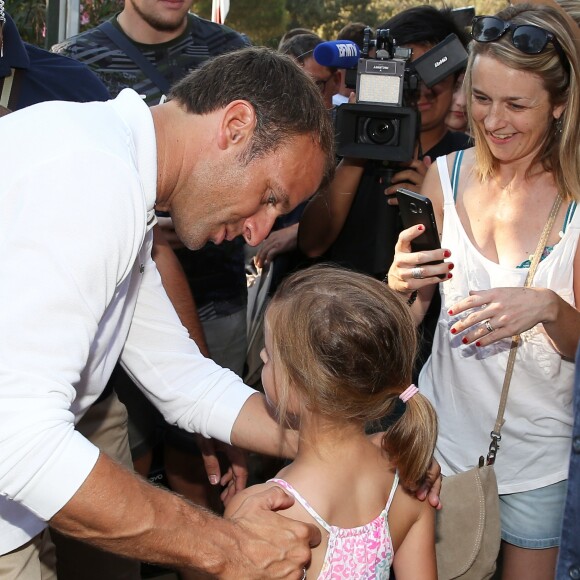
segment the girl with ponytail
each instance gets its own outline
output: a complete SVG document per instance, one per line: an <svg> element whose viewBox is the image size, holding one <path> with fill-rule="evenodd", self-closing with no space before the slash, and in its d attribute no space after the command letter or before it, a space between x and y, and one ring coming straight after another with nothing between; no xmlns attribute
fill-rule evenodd
<svg viewBox="0 0 580 580"><path fill-rule="evenodd" d="M234 512L245 498L271 486L279 486L296 499L294 505L281 513L291 518L318 525L323 542L312 550L312 560L303 577L323 579L388 578L392 566L398 580L436 579L434 526L435 512L428 502L421 502L412 494L422 483L432 458L437 435L437 421L432 405L410 383L417 344L415 325L405 302L384 284L368 276L330 266L320 265L300 271L286 278L272 299L266 312L262 380L267 399L278 420L299 430L299 446L295 459L268 482L254 486L234 496L226 508L226 517ZM386 417L390 420L379 446L365 434L369 425Z"/></svg>

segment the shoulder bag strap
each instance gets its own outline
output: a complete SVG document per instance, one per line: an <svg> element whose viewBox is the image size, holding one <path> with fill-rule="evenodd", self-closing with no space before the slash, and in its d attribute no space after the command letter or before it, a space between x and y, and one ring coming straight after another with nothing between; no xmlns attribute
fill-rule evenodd
<svg viewBox="0 0 580 580"><path fill-rule="evenodd" d="M510 383L514 366L516 353L520 340L520 334L513 336L501 394L497 417L493 430L490 435L492 440L489 449L486 462L487 465L493 465L499 448L499 442L501 439L501 431ZM530 287L542 255L562 202L562 194L559 192L555 200L532 259L524 285L524 287ZM483 456L480 459L480 467L483 463Z"/></svg>
<svg viewBox="0 0 580 580"><path fill-rule="evenodd" d="M130 40L113 25L109 20L97 26L101 31L108 36L110 40L128 56L162 92L163 94L167 95L171 86L167 80L155 67L137 48Z"/></svg>

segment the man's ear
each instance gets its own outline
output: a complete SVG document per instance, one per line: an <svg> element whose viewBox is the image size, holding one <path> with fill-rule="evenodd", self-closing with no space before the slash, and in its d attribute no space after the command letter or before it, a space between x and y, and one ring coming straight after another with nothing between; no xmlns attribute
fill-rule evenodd
<svg viewBox="0 0 580 580"><path fill-rule="evenodd" d="M218 138L218 145L221 149L225 149L231 146L244 145L251 139L254 131L256 120L256 116L254 108L248 101L241 100L237 100L228 104L222 111L220 122Z"/></svg>

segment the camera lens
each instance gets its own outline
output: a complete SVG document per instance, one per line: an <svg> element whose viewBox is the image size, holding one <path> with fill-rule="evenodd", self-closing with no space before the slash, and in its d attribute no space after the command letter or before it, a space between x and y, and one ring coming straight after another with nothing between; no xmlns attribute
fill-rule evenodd
<svg viewBox="0 0 580 580"><path fill-rule="evenodd" d="M396 135L397 131L392 119L388 119L372 118L368 118L364 124L364 132L369 141L378 145L385 145L390 143Z"/></svg>

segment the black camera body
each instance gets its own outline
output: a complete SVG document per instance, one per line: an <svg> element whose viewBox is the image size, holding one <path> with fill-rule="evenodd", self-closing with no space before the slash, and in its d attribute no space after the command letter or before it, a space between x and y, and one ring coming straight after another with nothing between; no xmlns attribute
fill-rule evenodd
<svg viewBox="0 0 580 580"><path fill-rule="evenodd" d="M346 85L356 90L356 103L340 105L336 111L337 152L340 156L397 162L406 162L413 159L420 123L419 113L416 107L421 82L431 87L450 74L466 66L467 54L457 35L452 34L411 63L411 49L397 46L388 29L378 29L374 40L370 38L371 28L366 28L363 48L356 68L347 70ZM369 58L370 49L375 47L376 53L373 58Z"/></svg>
<svg viewBox="0 0 580 580"><path fill-rule="evenodd" d="M413 157L417 135L418 113L414 107L372 105L358 104L343 104L337 109L336 122L337 152L339 156L397 162L409 162Z"/></svg>

